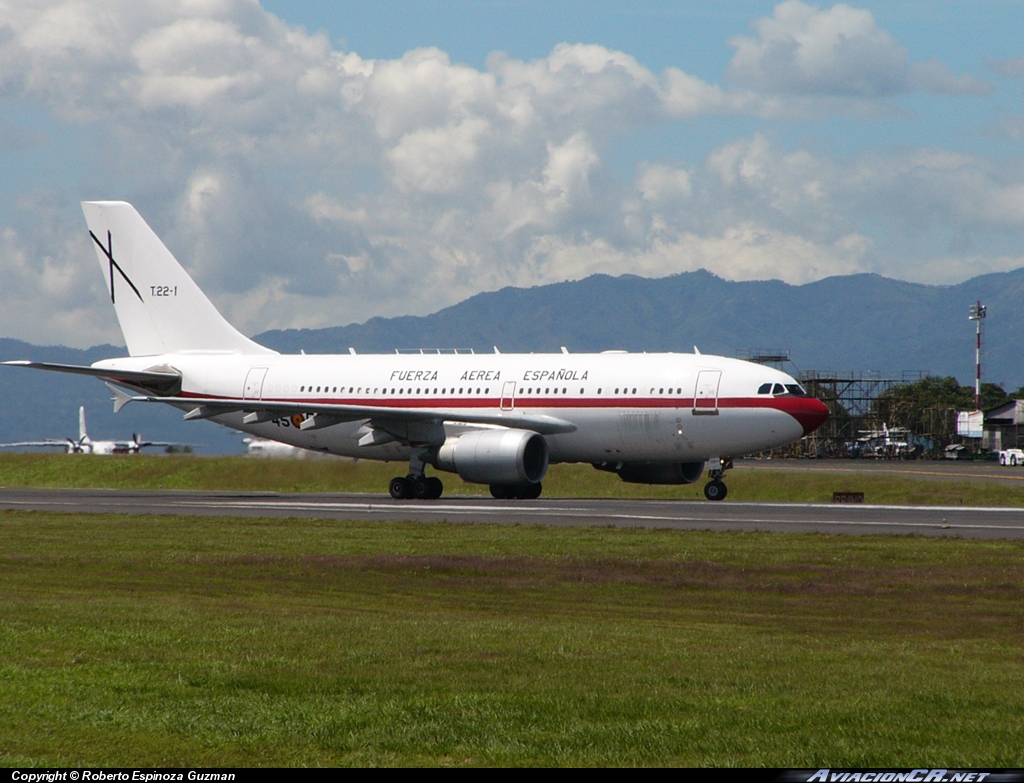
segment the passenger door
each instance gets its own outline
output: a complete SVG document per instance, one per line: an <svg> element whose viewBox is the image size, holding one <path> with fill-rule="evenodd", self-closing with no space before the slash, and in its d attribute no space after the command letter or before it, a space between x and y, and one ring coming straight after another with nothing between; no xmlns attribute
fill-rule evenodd
<svg viewBox="0 0 1024 783"><path fill-rule="evenodd" d="M514 409L516 381L506 381L503 385L500 407L502 411L510 411Z"/></svg>
<svg viewBox="0 0 1024 783"><path fill-rule="evenodd" d="M266 367L259 367L250 369L246 377L243 393L243 399L251 399L256 400L261 399L263 382L268 371Z"/></svg>
<svg viewBox="0 0 1024 783"><path fill-rule="evenodd" d="M694 394L694 405L692 413L696 415L718 415L718 396L722 372L705 370L698 373Z"/></svg>

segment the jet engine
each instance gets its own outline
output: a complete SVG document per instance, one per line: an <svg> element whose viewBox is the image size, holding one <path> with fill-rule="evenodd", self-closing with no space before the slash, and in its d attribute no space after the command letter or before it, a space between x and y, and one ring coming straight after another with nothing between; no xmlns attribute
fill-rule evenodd
<svg viewBox="0 0 1024 783"><path fill-rule="evenodd" d="M622 481L629 483L660 484L689 484L701 479L706 462L702 462L676 463L632 462L618 463L593 463L594 467L601 470L616 472Z"/></svg>
<svg viewBox="0 0 1024 783"><path fill-rule="evenodd" d="M465 481L498 485L519 485L539 483L545 475L548 465L548 450L546 440L536 432L516 429L499 429L495 430L475 430L447 439L439 449L434 463L438 469L456 473Z"/></svg>

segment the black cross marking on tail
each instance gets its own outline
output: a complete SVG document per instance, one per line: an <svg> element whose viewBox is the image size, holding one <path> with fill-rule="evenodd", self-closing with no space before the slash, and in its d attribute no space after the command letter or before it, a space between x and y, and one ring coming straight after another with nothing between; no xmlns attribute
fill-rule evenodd
<svg viewBox="0 0 1024 783"><path fill-rule="evenodd" d="M94 233L90 230L89 234L98 247L102 250L104 254L108 259L109 264L110 284L111 301L115 304L114 281L114 270L116 269L121 276L128 284L138 297L140 301L144 301L138 289L124 271L115 260L112 254L112 243L111 232L107 230L107 244L106 246L98 239Z"/></svg>

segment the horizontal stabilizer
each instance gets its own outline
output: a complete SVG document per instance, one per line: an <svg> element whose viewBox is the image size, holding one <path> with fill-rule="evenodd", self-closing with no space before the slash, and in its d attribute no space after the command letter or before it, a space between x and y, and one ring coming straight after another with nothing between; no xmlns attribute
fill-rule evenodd
<svg viewBox="0 0 1024 783"><path fill-rule="evenodd" d="M4 361L4 365L92 376L115 383L147 389L156 393L177 393L180 389L181 377L179 373L168 371L144 371L118 370L85 366L40 362L25 360Z"/></svg>

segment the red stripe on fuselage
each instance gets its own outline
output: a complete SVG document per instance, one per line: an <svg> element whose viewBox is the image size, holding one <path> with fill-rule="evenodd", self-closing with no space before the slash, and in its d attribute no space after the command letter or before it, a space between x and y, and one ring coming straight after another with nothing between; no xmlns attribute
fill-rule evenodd
<svg viewBox="0 0 1024 783"><path fill-rule="evenodd" d="M199 394L182 391L181 397L213 399L238 402L241 406L248 402L263 402L302 405L341 405L345 406L405 409L431 409L468 410L495 409L500 412L500 397L412 397L394 396L371 398L265 398L258 400ZM617 408L680 409L694 409L694 399L677 397L648 397L621 395L606 397L575 397L569 395L556 397L516 396L515 410L564 408L605 409ZM777 397L719 397L717 408L722 409L773 409L789 414L801 424L806 436L826 422L830 415L827 407L818 398L789 396ZM697 410L715 410L701 407Z"/></svg>

